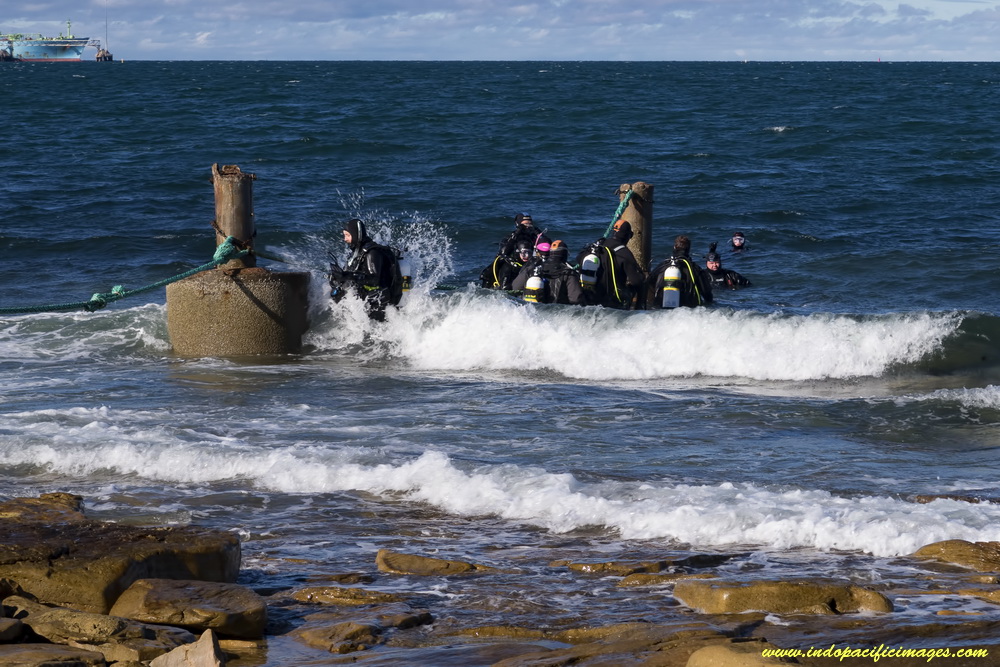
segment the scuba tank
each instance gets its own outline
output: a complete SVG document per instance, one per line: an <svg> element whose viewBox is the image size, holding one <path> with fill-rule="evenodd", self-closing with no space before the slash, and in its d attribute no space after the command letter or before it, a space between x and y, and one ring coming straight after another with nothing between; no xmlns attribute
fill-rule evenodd
<svg viewBox="0 0 1000 667"><path fill-rule="evenodd" d="M663 277L662 302L662 308L667 309L675 308L680 306L680 297L681 275L680 268L675 265L671 265L665 269Z"/></svg>
<svg viewBox="0 0 1000 667"><path fill-rule="evenodd" d="M399 253L398 258L398 265L402 279L402 291L410 291L412 284L412 267L410 262L406 257Z"/></svg>
<svg viewBox="0 0 1000 667"><path fill-rule="evenodd" d="M580 280L581 286L585 289L593 289L596 283L597 277L597 272L600 267L600 258L592 247L583 259L580 266Z"/></svg>
<svg viewBox="0 0 1000 667"><path fill-rule="evenodd" d="M544 281L541 275L541 264L534 269L533 275L527 279L523 296L524 301L534 303L542 302L543 298Z"/></svg>

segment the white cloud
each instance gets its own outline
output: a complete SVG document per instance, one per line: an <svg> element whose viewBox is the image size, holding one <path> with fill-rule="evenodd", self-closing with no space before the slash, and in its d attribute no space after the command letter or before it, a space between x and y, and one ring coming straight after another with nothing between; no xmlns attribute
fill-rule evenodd
<svg viewBox="0 0 1000 667"><path fill-rule="evenodd" d="M22 5L17 18L5 19L0 30L57 33L65 28L64 17L72 17L74 34L104 38L106 11L110 44L117 57L152 59L355 59L481 59L710 60L719 59L810 60L883 58L901 60L996 60L995 35L1000 33L1000 0L756 0L752 3L742 0L542 0L507 3L502 0L380 0L238 0L108 0L107 11L102 0L50 0L44 5Z"/></svg>

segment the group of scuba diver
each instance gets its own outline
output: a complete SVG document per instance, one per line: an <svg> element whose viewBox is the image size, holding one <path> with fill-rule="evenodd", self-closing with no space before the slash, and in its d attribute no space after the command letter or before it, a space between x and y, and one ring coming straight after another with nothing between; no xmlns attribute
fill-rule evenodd
<svg viewBox="0 0 1000 667"><path fill-rule="evenodd" d="M630 310L704 306L713 302L713 290L751 287L751 282L735 271L722 268L716 242L710 245L705 267L698 266L690 257L691 243L689 237L682 235L675 238L672 255L646 274L627 245L633 234L631 224L623 219L616 220L608 235L588 245L577 254L573 263L569 262L569 250L563 241L551 239L535 226L530 214L520 213L515 218L515 230L502 241L497 256L480 274L481 287L517 293L528 302L600 306ZM736 232L730 242L730 251L736 255L750 249L743 232Z"/></svg>
<svg viewBox="0 0 1000 667"><path fill-rule="evenodd" d="M672 255L646 274L627 245L633 234L631 224L623 219L616 220L608 235L588 245L577 254L573 263L569 262L569 249L562 240L553 240L535 226L531 216L521 212L515 218L515 230L501 240L498 255L480 274L480 285L485 288L503 290L528 302L602 306L630 310L704 306L712 303L714 290L747 287L752 283L735 271L722 268L716 242L710 245L704 269L690 258L691 241L686 235L675 237ZM356 218L345 222L342 236L351 253L344 268L331 254L329 277L332 299L337 303L349 293L363 300L370 319L384 320L386 307L398 305L404 292L411 288L410 263L398 249L377 243L369 234L364 223ZM736 232L730 242L730 253L744 253L749 247L743 232Z"/></svg>

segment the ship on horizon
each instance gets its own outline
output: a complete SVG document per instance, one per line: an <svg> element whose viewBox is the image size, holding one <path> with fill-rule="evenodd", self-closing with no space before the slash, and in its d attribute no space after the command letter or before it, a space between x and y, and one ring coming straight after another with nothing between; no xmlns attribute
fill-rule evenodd
<svg viewBox="0 0 1000 667"><path fill-rule="evenodd" d="M74 37L71 30L71 22L67 21L66 35L61 34L57 37L46 37L40 34L4 33L0 35L0 60L10 60L26 62L80 62L85 47L94 46L100 49L100 41L84 37Z"/></svg>

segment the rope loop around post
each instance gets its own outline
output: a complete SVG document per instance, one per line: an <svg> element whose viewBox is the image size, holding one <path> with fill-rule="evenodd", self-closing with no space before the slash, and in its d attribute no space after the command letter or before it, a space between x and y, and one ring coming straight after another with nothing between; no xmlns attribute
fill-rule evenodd
<svg viewBox="0 0 1000 667"><path fill-rule="evenodd" d="M610 236L615 223L621 216L627 207L630 200L634 192L631 187L626 193L615 212L615 213L604 235L606 237ZM620 194L620 191L615 192Z"/></svg>

